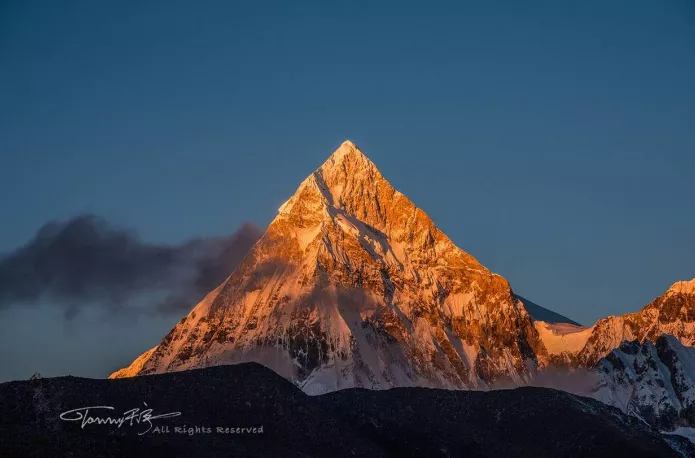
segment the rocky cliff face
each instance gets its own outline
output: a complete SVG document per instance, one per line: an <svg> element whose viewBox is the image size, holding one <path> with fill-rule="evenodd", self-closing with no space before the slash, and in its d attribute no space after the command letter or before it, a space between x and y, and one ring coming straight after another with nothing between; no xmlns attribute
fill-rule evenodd
<svg viewBox="0 0 695 458"><path fill-rule="evenodd" d="M344 142L323 165L304 180L238 268L173 328L158 346L112 377L157 373L248 361L259 361L291 379L311 394L349 387L387 388L395 386L422 386L460 388L485 387L503 378L522 385L544 362L545 351L529 315L505 279L489 271L441 232L424 212L390 185L371 161L352 142Z"/></svg>

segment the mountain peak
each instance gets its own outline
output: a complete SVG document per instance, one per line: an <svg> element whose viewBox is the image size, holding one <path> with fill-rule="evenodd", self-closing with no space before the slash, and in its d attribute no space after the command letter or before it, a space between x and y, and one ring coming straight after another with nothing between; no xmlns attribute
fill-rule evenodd
<svg viewBox="0 0 695 458"><path fill-rule="evenodd" d="M337 151L344 150L348 150L352 151L356 150L359 151L359 149L355 143L348 139L346 139L341 145L338 149Z"/></svg>
<svg viewBox="0 0 695 458"><path fill-rule="evenodd" d="M337 150L333 153L331 157L335 157L338 158L347 155L351 154L355 154L364 156L364 155L357 145L353 142L348 139L341 144Z"/></svg>
<svg viewBox="0 0 695 458"><path fill-rule="evenodd" d="M388 182L353 142L346 141L317 169L304 180L235 271L175 326L150 355L145 355L115 377L164 372L253 360L263 363L294 380L307 392L314 394L353 386L377 388L420 385L458 388L487 386L499 379L527 380L543 361L534 353L541 350L531 318L513 294L507 281L489 271L442 233L428 216Z"/></svg>
<svg viewBox="0 0 695 458"><path fill-rule="evenodd" d="M325 162L302 182L293 196L279 208L279 214L317 212L322 212L325 206L349 210L356 216L367 217L367 207L372 206L379 198L375 193L377 189L390 195L396 192L379 171L373 162L350 140L346 140L329 157Z"/></svg>
<svg viewBox="0 0 695 458"><path fill-rule="evenodd" d="M345 140L330 156L317 171L323 175L332 175L335 169L342 169L343 173L350 165L350 172L368 169L371 170L376 170L376 167L370 159L350 140Z"/></svg>

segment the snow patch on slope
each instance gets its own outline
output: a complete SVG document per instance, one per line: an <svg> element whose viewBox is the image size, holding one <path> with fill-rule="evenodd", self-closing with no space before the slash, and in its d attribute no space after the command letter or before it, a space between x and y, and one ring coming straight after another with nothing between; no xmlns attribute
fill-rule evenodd
<svg viewBox="0 0 695 458"><path fill-rule="evenodd" d="M584 348L593 328L584 327L566 323L548 323L541 321L535 321L534 325L539 334L540 339L544 344L546 349L550 355L558 355L567 352L573 353L578 352Z"/></svg>

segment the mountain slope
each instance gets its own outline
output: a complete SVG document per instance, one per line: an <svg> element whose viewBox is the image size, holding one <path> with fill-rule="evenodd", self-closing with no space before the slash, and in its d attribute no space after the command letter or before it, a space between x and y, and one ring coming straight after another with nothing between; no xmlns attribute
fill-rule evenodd
<svg viewBox="0 0 695 458"><path fill-rule="evenodd" d="M466 388L486 387L499 379L509 379L514 383L523 384L543 362L544 351L530 317L520 300L515 297L507 281L491 272L458 247L434 225L427 215L388 183L373 163L351 142L344 142L324 164L303 181L238 268L173 328L154 351L113 377L166 372L247 361L259 361L299 384L305 391L315 394L347 387L389 388L395 386L418 386Z"/></svg>
<svg viewBox="0 0 695 458"><path fill-rule="evenodd" d="M663 457L693 456L695 449L686 439L661 435L641 422L597 401L550 389L530 388L484 392L405 388L383 391L350 389L319 396L307 396L290 383L259 364L241 364L119 380L97 380L63 377L0 384L0 454L7 458L56 456L93 457L129 456L284 457L330 456L411 457L455 456L478 457L594 457L598 456ZM179 416L152 421L152 426L169 429L137 435L148 428L146 423L115 425L87 424L82 428L79 421L61 421L60 415L69 410L87 406L113 406L110 416L117 417L127 410L143 406L143 401L153 410L153 415L180 411ZM262 433L219 433L216 428L262 427ZM91 410L89 416L104 416L104 410Z"/></svg>

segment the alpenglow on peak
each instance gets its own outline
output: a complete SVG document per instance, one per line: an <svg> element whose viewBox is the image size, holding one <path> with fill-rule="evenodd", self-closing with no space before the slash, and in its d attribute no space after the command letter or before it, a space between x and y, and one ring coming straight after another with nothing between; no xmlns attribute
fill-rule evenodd
<svg viewBox="0 0 695 458"><path fill-rule="evenodd" d="M315 172L323 176L324 180L336 174L342 175L344 177L349 173L357 175L355 176L365 178L365 172L370 172L377 175L380 179L382 176L373 162L350 140L345 140Z"/></svg>
<svg viewBox="0 0 695 458"><path fill-rule="evenodd" d="M357 217L367 217L368 213L375 214L367 207L377 207L382 210L387 202L397 192L383 176L372 161L351 141L346 140L329 157L326 161L303 181L292 196L279 208L279 215L287 215L291 213L305 217L310 213L323 212L325 208L330 208L347 210ZM373 223L365 220L369 224Z"/></svg>
<svg viewBox="0 0 695 458"><path fill-rule="evenodd" d="M351 154L359 156L365 156L364 154L355 143L350 140L345 140L331 155L326 162L332 161L337 163L344 157Z"/></svg>
<svg viewBox="0 0 695 458"><path fill-rule="evenodd" d="M387 388L397 386L422 386L460 388L488 387L499 379L510 379L517 384L529 379L543 361L543 350L529 314L504 278L494 274L453 243L426 214L388 182L369 159L348 140L302 182L236 270L172 329L159 345L113 377L150 374L247 361L258 361L297 383L304 391L314 394L349 387Z"/></svg>

